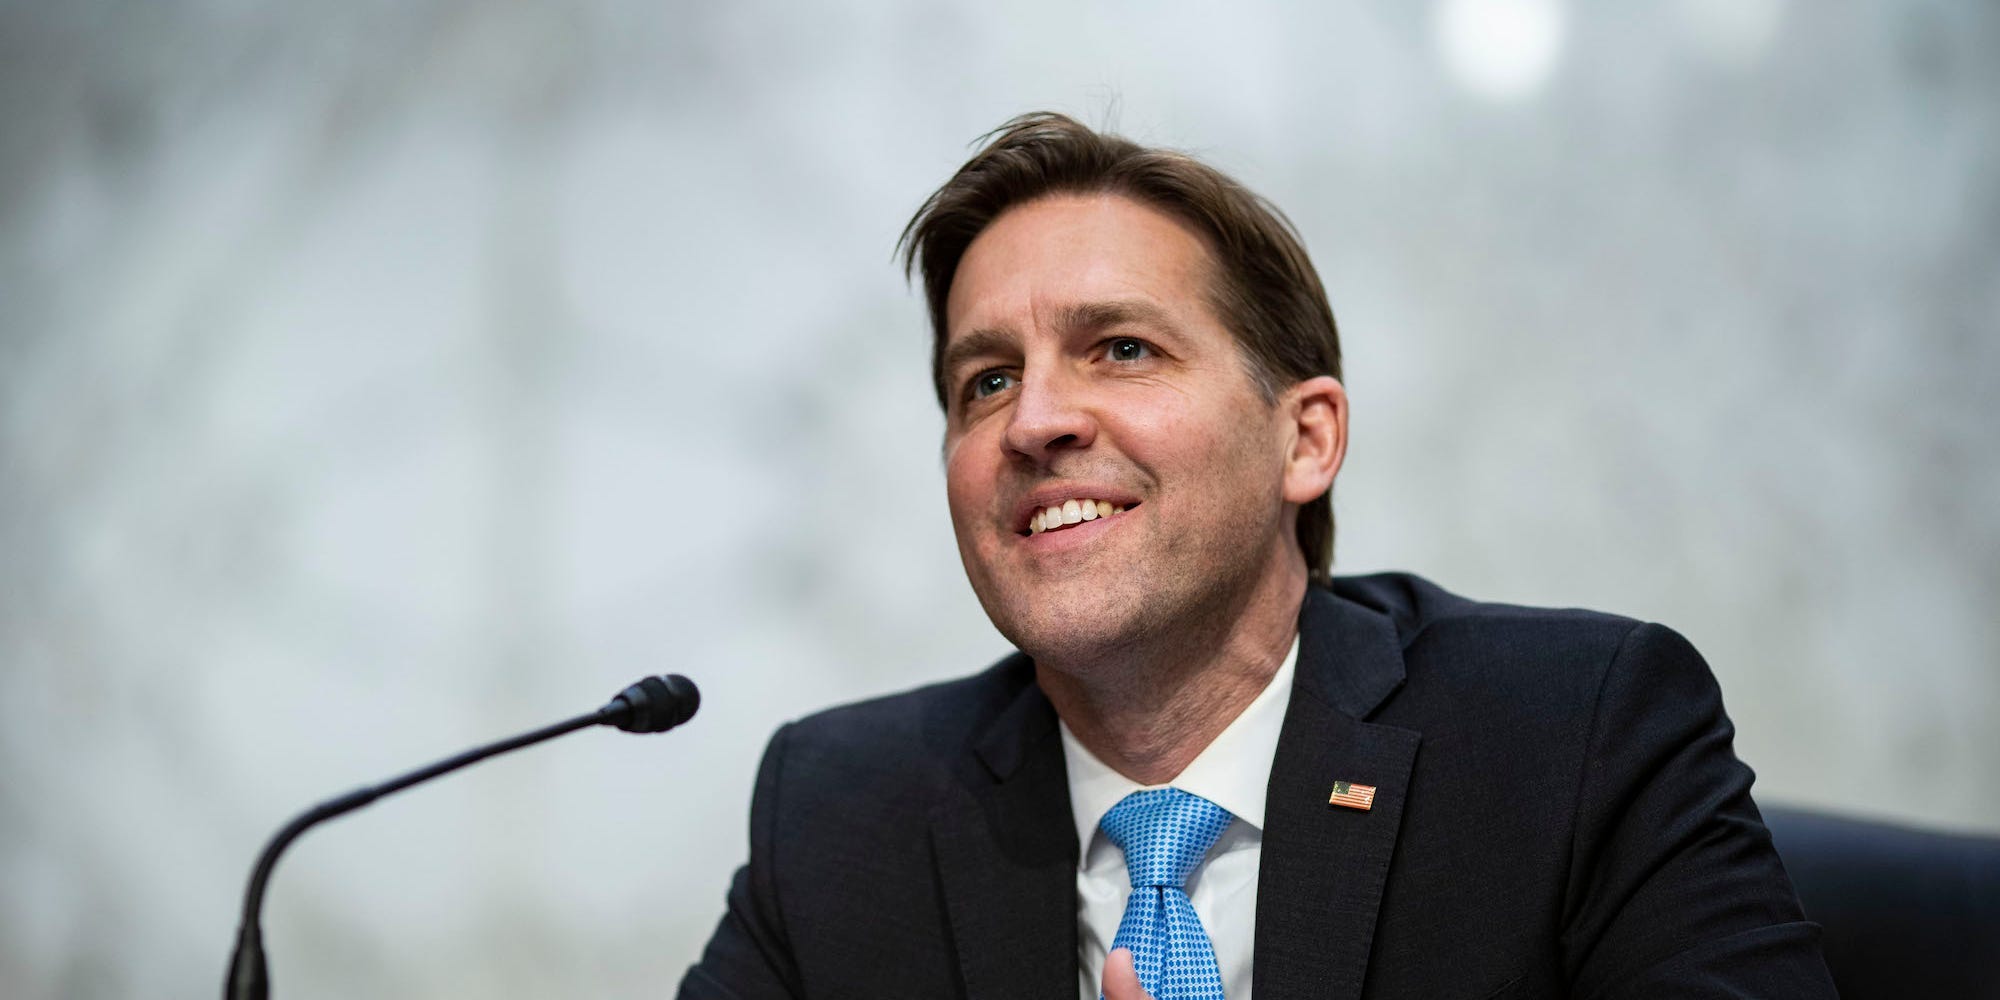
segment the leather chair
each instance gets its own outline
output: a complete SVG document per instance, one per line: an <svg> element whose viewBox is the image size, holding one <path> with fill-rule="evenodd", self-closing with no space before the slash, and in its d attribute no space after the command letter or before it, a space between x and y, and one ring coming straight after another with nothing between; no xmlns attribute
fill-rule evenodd
<svg viewBox="0 0 2000 1000"><path fill-rule="evenodd" d="M1846 1000L1958 998L2000 1000L2000 838L1937 833L1794 808L1771 807L1763 815L1808 918L1824 926L1823 952L1839 991Z"/></svg>

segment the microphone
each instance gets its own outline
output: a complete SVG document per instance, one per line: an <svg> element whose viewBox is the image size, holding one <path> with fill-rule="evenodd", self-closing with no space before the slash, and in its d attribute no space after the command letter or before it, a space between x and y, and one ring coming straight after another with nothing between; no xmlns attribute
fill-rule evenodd
<svg viewBox="0 0 2000 1000"><path fill-rule="evenodd" d="M662 733L690 720L700 705L700 695L694 683L683 675L648 676L624 689L596 711L476 748L375 785L364 787L321 803L294 818L267 843L249 879L238 937L224 987L224 1000L268 1000L268 972L261 940L261 905L267 883L278 858L290 843L312 826L366 806L383 797L491 757L595 725L608 725L633 733Z"/></svg>
<svg viewBox="0 0 2000 1000"><path fill-rule="evenodd" d="M700 704L700 694L693 682L680 674L649 676L627 687L599 712L617 711L617 719L607 721L626 732L643 733L664 732L686 722L694 715Z"/></svg>

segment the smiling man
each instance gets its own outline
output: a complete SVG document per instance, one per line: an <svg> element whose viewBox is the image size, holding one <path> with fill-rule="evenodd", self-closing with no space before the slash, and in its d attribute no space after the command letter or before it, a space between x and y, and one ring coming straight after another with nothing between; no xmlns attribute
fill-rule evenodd
<svg viewBox="0 0 2000 1000"><path fill-rule="evenodd" d="M1331 488L1345 453L1349 418L1333 316L1303 247L1275 209L1210 167L1042 113L1011 121L925 204L904 234L912 270L921 270L934 330L933 372L945 417L946 492L962 562L983 608L1019 652L973 677L823 713L781 728L765 756L753 798L750 854L709 948L681 985L682 998L1196 998L1832 996L1824 965L1754 806L1716 685L1698 654L1670 629L1605 615L1474 603L1406 574L1331 579Z"/></svg>

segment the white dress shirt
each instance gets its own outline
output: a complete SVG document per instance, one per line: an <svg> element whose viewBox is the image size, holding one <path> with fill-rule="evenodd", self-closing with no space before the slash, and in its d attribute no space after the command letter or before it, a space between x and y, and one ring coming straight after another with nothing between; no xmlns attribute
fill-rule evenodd
<svg viewBox="0 0 2000 1000"><path fill-rule="evenodd" d="M1290 700L1298 643L1296 636L1286 658L1264 690L1168 785L1140 786L1101 761L1079 742L1066 723L1060 725L1070 794L1081 853L1077 877L1079 990L1080 1000L1097 1000L1102 968L1132 891L1123 851L1097 827L1103 815L1130 792L1170 786L1203 797L1229 811L1235 817L1188 880L1186 890L1215 951L1227 1000L1250 1000L1258 877L1267 788L1283 719Z"/></svg>

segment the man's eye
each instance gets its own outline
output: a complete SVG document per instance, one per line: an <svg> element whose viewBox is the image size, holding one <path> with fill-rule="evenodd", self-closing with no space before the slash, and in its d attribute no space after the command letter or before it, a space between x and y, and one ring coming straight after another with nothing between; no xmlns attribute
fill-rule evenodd
<svg viewBox="0 0 2000 1000"><path fill-rule="evenodd" d="M1152 354L1150 348L1142 341L1132 338L1116 338L1107 343L1105 356L1111 360L1122 361L1132 361L1139 360Z"/></svg>
<svg viewBox="0 0 2000 1000"><path fill-rule="evenodd" d="M971 387L972 395L978 399L990 396L1010 388L1015 382L1014 377L1002 371L990 371L974 377Z"/></svg>

